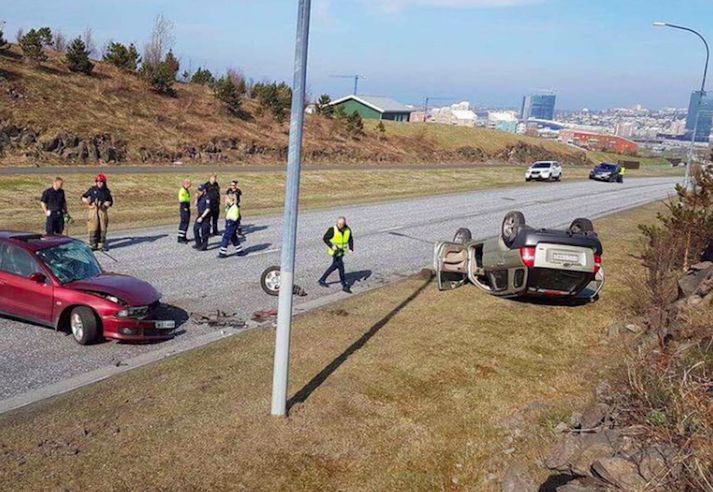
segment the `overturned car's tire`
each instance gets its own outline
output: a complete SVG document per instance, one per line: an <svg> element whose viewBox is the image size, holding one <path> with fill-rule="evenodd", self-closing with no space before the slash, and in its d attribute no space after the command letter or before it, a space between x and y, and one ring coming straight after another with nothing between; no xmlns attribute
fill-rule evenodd
<svg viewBox="0 0 713 492"><path fill-rule="evenodd" d="M261 276L260 284L264 292L268 294L268 295L277 296L279 295L280 279L280 266L272 266L264 270Z"/></svg>
<svg viewBox="0 0 713 492"><path fill-rule="evenodd" d="M506 214L501 225L501 237L507 247L511 247L515 240L519 232L526 224L524 214L518 211L511 211Z"/></svg>
<svg viewBox="0 0 713 492"><path fill-rule="evenodd" d="M471 231L467 228L459 228L454 235L453 243L460 244L465 244L472 240L472 235Z"/></svg>
<svg viewBox="0 0 713 492"><path fill-rule="evenodd" d="M590 219L584 218L577 218L569 225L569 232L572 234L582 234L594 231L594 227Z"/></svg>

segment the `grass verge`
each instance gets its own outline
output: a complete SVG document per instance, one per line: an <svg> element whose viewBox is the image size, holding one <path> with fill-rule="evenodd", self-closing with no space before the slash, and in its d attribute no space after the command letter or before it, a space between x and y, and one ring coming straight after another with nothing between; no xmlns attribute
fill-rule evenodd
<svg viewBox="0 0 713 492"><path fill-rule="evenodd" d="M211 489L242 488L250 490L372 490L495 489L505 463L515 459L533 463L552 438L552 426L588 399L598 372L619 361L622 347L600 345L600 338L619 311L626 277L638 262L629 256L639 236L636 224L653 222L658 206L653 205L596 221L604 244L608 283L600 302L574 308L496 299L469 287L440 294L431 281L415 278L297 317L293 332L290 393L293 405L288 419L269 417L273 343L272 330L253 331L80 390L0 418L0 488L11 489ZM527 433L513 431L527 426Z"/></svg>
<svg viewBox="0 0 713 492"><path fill-rule="evenodd" d="M496 167L484 166L464 169L362 170L341 170L307 171L302 174L301 205L307 209L330 206L336 203L358 203L474 190L524 184L524 169L512 166ZM109 173L109 186L114 194L115 206L111 211L110 228L116 230L169 224L177 222L177 193L184 177L191 178L195 186L206 181L210 170L203 174L125 174L113 176ZM40 192L51 184L52 175L3 176L0 180L0 207L4 212L0 222L0 227L41 232L44 228L44 219L39 204ZM219 181L225 187L233 177L239 178L244 192L243 213L246 217L262 214L277 213L283 205L284 187L284 172L252 173L245 171L236 175L219 175ZM76 233L84 230L83 211L79 198L92 182L94 175L73 174L67 176L65 186L71 214L78 220L69 232ZM638 176L676 175L681 171L662 168L647 168L629 175ZM585 179L589 170L584 168L573 167L565 170L567 179Z"/></svg>

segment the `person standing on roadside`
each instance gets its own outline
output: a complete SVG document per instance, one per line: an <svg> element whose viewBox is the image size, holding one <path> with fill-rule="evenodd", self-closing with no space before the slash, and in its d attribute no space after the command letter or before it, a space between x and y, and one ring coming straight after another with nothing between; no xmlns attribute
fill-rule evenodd
<svg viewBox="0 0 713 492"><path fill-rule="evenodd" d="M208 198L210 201L210 223L212 226L211 235L218 235L219 233L218 223L220 215L220 186L217 180L217 175L210 175L209 181L204 184Z"/></svg>
<svg viewBox="0 0 713 492"><path fill-rule="evenodd" d="M226 258L229 245L232 244L236 248L237 256L243 256L244 254L242 246L238 237L238 225L240 218L240 209L237 204L237 198L235 194L226 196L227 203L226 210L226 226L224 231L218 256L218 258Z"/></svg>
<svg viewBox="0 0 713 492"><path fill-rule="evenodd" d="M239 187L239 180L232 180L230 186L226 192L226 207L228 204L228 198L234 195L236 204L240 209L241 201L242 191ZM240 238L244 238L241 225L242 211L240 210L240 217L237 222L237 233ZM227 223L227 217L226 220Z"/></svg>
<svg viewBox="0 0 713 492"><path fill-rule="evenodd" d="M89 188L82 196L82 202L88 206L88 231L90 247L94 250L108 251L108 247L106 242L106 238L109 220L108 209L113 206L113 198L107 184L107 178L103 173L99 173L95 179L95 185Z"/></svg>
<svg viewBox="0 0 713 492"><path fill-rule="evenodd" d="M177 238L177 242L180 244L188 244L187 232L190 222L191 211L190 209L191 195L190 193L191 183L190 179L184 179L181 187L178 192L179 212L180 219Z"/></svg>
<svg viewBox="0 0 713 492"><path fill-rule="evenodd" d="M65 215L68 215L67 204L63 188L63 179L60 177L56 177L52 186L45 190L42 194L40 202L41 206L46 218L45 227L47 235L60 235L64 232L65 222Z"/></svg>
<svg viewBox="0 0 713 492"><path fill-rule="evenodd" d="M354 252L353 241L353 235L347 223L345 217L339 217L335 226L329 228L323 236L323 241L328 247L328 253L332 258L332 262L317 283L323 287L328 287L326 280L336 269L339 273L339 277L343 292L351 293L351 289L346 282L345 273L345 269L343 259L348 250Z"/></svg>
<svg viewBox="0 0 713 492"><path fill-rule="evenodd" d="M211 205L210 200L208 197L205 185L201 185L198 189L198 197L196 202L197 216L193 229L195 241L193 248L202 251L207 250L208 243L210 232L210 223Z"/></svg>

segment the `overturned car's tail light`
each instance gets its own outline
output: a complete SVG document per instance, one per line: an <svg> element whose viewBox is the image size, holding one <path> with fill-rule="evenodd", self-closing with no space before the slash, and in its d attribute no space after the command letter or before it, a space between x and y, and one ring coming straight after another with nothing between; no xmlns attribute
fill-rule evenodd
<svg viewBox="0 0 713 492"><path fill-rule="evenodd" d="M602 264L602 260L601 255L594 255L594 273L597 274L601 269Z"/></svg>
<svg viewBox="0 0 713 492"><path fill-rule="evenodd" d="M536 247L521 247L520 250L520 256L523 263L526 267L530 268L534 267L535 263Z"/></svg>

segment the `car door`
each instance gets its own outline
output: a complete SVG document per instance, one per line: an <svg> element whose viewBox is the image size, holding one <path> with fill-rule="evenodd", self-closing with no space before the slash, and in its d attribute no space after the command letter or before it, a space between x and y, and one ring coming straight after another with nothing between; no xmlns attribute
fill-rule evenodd
<svg viewBox="0 0 713 492"><path fill-rule="evenodd" d="M44 324L51 324L53 303L53 287L50 281L34 256L23 249L11 244L6 243L0 257L0 306L3 306L3 311L10 315Z"/></svg>
<svg viewBox="0 0 713 492"><path fill-rule="evenodd" d="M439 290L450 290L455 289L463 285L468 279L468 270L469 262L468 249L467 245L449 242L437 242L434 248L434 266L438 283Z"/></svg>

